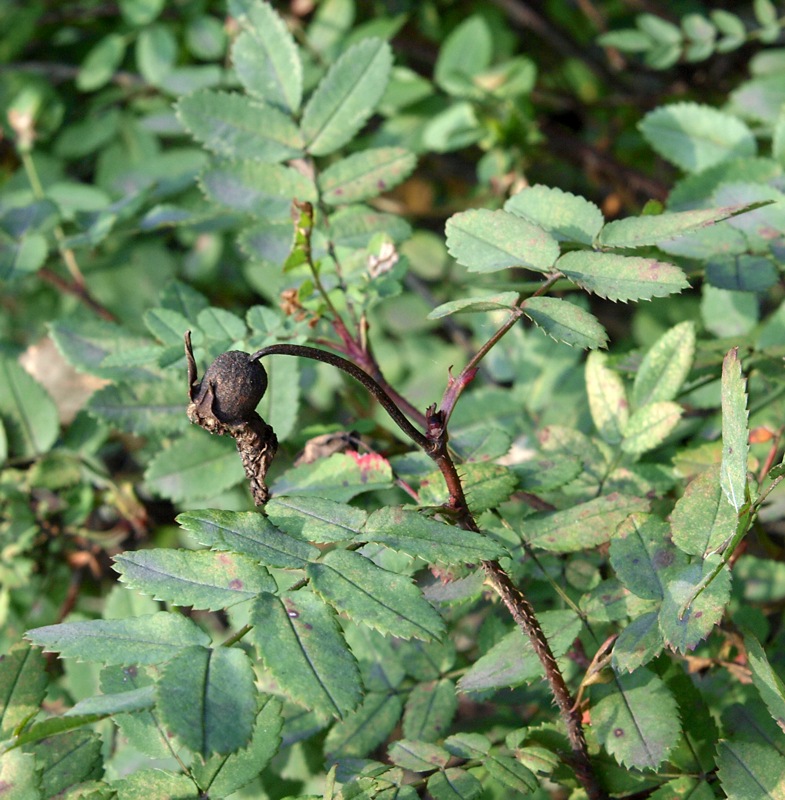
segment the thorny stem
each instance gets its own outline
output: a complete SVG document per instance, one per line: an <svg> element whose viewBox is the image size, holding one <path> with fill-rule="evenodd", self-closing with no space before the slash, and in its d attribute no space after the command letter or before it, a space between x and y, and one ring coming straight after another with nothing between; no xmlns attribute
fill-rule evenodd
<svg viewBox="0 0 785 800"><path fill-rule="evenodd" d="M404 415L382 386L367 373L348 360L327 351L302 345L278 344L261 349L251 356L252 360L275 354L306 357L325 362L345 371L366 387L403 431L435 461L443 475L449 492L447 508L454 514L459 527L476 532L480 530L469 508L458 471L447 447L448 436L446 427L447 415L443 408L438 411L434 405L426 412L426 436L417 430ZM483 561L481 565L487 581L508 609L515 621L529 639L543 667L554 698L566 727L572 751L571 765L590 800L603 800L606 796L593 771L579 713L547 640L539 624L533 608L523 593L513 582L497 561ZM450 412L458 395L476 373L477 365L490 346L485 346L462 372L456 382L462 380L462 386L451 398ZM518 306L510 317L492 337L492 343L498 341L523 314Z"/></svg>

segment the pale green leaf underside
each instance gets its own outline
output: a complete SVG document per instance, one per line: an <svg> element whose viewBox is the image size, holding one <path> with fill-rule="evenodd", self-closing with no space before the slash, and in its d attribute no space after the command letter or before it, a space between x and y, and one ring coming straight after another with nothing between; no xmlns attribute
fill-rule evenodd
<svg viewBox="0 0 785 800"><path fill-rule="evenodd" d="M139 688L112 694L102 694L87 698L79 702L66 712L65 716L103 716L137 712L151 709L155 704L155 686L151 684Z"/></svg>
<svg viewBox="0 0 785 800"><path fill-rule="evenodd" d="M244 4L243 13L236 15L243 29L235 41L232 50L232 60L239 79L247 91L286 112L293 113L298 111L302 95L302 67L297 47L292 36L284 22L268 2Z"/></svg>
<svg viewBox="0 0 785 800"><path fill-rule="evenodd" d="M294 701L325 716L343 717L357 706L362 696L361 684L357 664L340 631L335 612L307 588L277 596L262 593L254 605L251 619L254 625L252 639L261 654L265 665L283 691Z"/></svg>
<svg viewBox="0 0 785 800"><path fill-rule="evenodd" d="M604 327L594 315L573 303L558 298L542 297L533 297L526 300L521 306L525 314L551 338L569 345L593 350L607 346L608 337Z"/></svg>
<svg viewBox="0 0 785 800"><path fill-rule="evenodd" d="M541 228L517 216L501 210L493 211L482 209L474 209L454 215L447 221L446 230L447 248L454 258L473 272L493 272L510 267L522 267L541 272L548 272L560 254L558 244L552 236Z"/></svg>
<svg viewBox="0 0 785 800"><path fill-rule="evenodd" d="M302 154L302 143L299 130L291 118L273 106L266 106L238 94L208 90L200 90L180 99L177 105L178 117L190 133L207 148L218 155L235 158L258 159L262 161L277 162L297 157Z"/></svg>
<svg viewBox="0 0 785 800"><path fill-rule="evenodd" d="M217 550L228 550L247 555L269 566L283 568L301 568L310 560L318 556L318 550L306 542L288 535L279 530L265 517L257 512L238 512L206 509L180 514L177 518L178 523L192 534L199 543Z"/></svg>
<svg viewBox="0 0 785 800"><path fill-rule="evenodd" d="M744 204L719 208L674 212L628 218L614 221L606 224L601 231L598 238L598 244L604 247L621 248L632 248L655 245L678 237L682 235L713 224L719 221L744 212L748 206Z"/></svg>
<svg viewBox="0 0 785 800"><path fill-rule="evenodd" d="M504 210L523 218L551 233L559 241L568 241L591 245L604 224L604 218L600 209L593 203L583 198L557 188L540 185L525 188L509 198L504 205Z"/></svg>
<svg viewBox="0 0 785 800"><path fill-rule="evenodd" d="M371 38L363 40L346 50L331 67L309 99L304 109L301 128L308 152L317 156L333 152L350 140L364 124L374 110L386 87L392 65L392 53L389 45L379 39Z"/></svg>
<svg viewBox="0 0 785 800"><path fill-rule="evenodd" d="M624 385L619 374L607 366L607 357L604 353L594 352L589 354L585 367L585 379L590 411L595 426L604 440L612 445L620 442L629 417L629 408Z"/></svg>
<svg viewBox="0 0 785 800"><path fill-rule="evenodd" d="M474 313L506 309L511 309L517 302L520 293L513 291L509 291L488 295L471 297L447 302L438 306L428 314L428 319L438 319L458 313Z"/></svg>
<svg viewBox="0 0 785 800"><path fill-rule="evenodd" d="M162 548L127 552L114 557L116 569L121 575L121 581L143 593L176 605L211 610L223 609L252 598L262 591L274 592L277 586L270 574L253 559L244 555L211 551L197 551Z"/></svg>
<svg viewBox="0 0 785 800"><path fill-rule="evenodd" d="M327 167L318 177L318 184L324 202L334 206L355 203L378 195L389 190L403 181L409 175L416 165L416 158L414 154L400 147L381 147L356 153Z"/></svg>
<svg viewBox="0 0 785 800"><path fill-rule="evenodd" d="M444 630L444 621L425 599L409 578L383 569L358 553L344 550L333 550L325 555L321 561L309 564L307 571L315 590L338 610L346 613L355 621L385 633L407 639L414 638L427 640L440 638Z"/></svg>
<svg viewBox="0 0 785 800"><path fill-rule="evenodd" d="M648 503L645 499L613 493L590 500L562 511L548 512L537 512L523 521L523 532L530 545L554 552L574 552L602 544L610 539L616 528L630 513L648 511Z"/></svg>
<svg viewBox="0 0 785 800"><path fill-rule="evenodd" d="M641 769L654 769L665 760L678 741L681 729L676 701L661 678L647 668L643 667L630 674L616 675L611 683L592 687L592 726L598 739L609 752L623 765Z"/></svg>
<svg viewBox="0 0 785 800"><path fill-rule="evenodd" d="M165 612L159 612L154 614L117 620L95 620L65 623L37 628L25 634L31 642L44 648L45 652L59 652L63 658L77 658L84 661L95 661L107 664L155 664L170 660L185 648L194 645L207 646L211 640L196 624L186 617Z"/></svg>
<svg viewBox="0 0 785 800"><path fill-rule="evenodd" d="M726 160L756 155L756 140L746 124L739 118L706 105L691 103L678 103L658 108L648 113L638 126L648 142L660 155L688 172L698 172Z"/></svg>
<svg viewBox="0 0 785 800"><path fill-rule="evenodd" d="M588 291L613 301L644 300L679 292L689 285L683 271L675 265L649 258L631 257L592 251L572 251L560 257L555 266L568 278Z"/></svg>
<svg viewBox="0 0 785 800"><path fill-rule="evenodd" d="M227 754L242 748L250 741L257 708L257 695L251 663L245 652L238 648L189 647L167 664L157 685L158 700L157 710L164 725L190 749L205 756L215 753Z"/></svg>
<svg viewBox="0 0 785 800"><path fill-rule="evenodd" d="M747 472L747 458L749 447L749 441L746 385L736 347L727 353L723 362L721 385L722 423L722 440L721 485L727 499L738 512L746 501Z"/></svg>
<svg viewBox="0 0 785 800"><path fill-rule="evenodd" d="M631 395L632 402L637 408L653 402L674 400L689 373L693 361L695 348L695 326L693 322L684 322L676 325L660 337L645 355L636 373Z"/></svg>
<svg viewBox="0 0 785 800"><path fill-rule="evenodd" d="M624 452L639 455L655 448L661 444L673 430L680 421L683 411L680 405L666 400L649 404L638 409L631 414L624 427L621 447Z"/></svg>
<svg viewBox="0 0 785 800"><path fill-rule="evenodd" d="M671 515L672 536L675 544L684 552L702 557L710 552L715 551L735 533L738 521L737 514L732 505L728 502L720 484L720 466L715 464L702 472L689 483L683 494L676 503Z"/></svg>

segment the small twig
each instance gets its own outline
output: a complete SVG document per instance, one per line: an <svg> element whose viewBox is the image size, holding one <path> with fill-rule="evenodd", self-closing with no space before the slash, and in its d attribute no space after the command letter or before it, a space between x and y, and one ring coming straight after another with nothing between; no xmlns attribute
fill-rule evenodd
<svg viewBox="0 0 785 800"><path fill-rule="evenodd" d="M281 343L264 348L251 355L251 362L269 355L286 355L309 358L327 363L342 370L356 379L367 388L403 432L419 446L428 452L431 448L431 442L419 431L412 424L404 415L383 387L372 377L366 372L348 360L331 352L310 346Z"/></svg>

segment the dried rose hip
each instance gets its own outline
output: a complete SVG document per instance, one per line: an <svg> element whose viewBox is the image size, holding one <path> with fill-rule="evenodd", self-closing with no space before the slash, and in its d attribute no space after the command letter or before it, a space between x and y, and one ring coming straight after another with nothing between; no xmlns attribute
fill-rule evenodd
<svg viewBox="0 0 785 800"><path fill-rule="evenodd" d="M217 419L226 424L239 422L248 418L263 397L268 385L267 374L263 366L256 360L252 361L248 353L240 351L230 351L220 354L206 370L194 400L197 406L202 406L205 401ZM212 403L207 397L212 393Z"/></svg>

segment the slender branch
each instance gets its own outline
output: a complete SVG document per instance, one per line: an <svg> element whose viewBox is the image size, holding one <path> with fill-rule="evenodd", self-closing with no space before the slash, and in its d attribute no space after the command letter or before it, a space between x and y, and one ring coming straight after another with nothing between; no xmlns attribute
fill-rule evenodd
<svg viewBox="0 0 785 800"><path fill-rule="evenodd" d="M327 363L342 370L364 385L378 401L393 420L406 435L427 452L433 449L432 442L419 431L412 424L404 415L382 386L366 372L347 359L325 350L308 346L282 343L263 348L252 355L251 360L257 360L269 355L288 355L309 358Z"/></svg>
<svg viewBox="0 0 785 800"><path fill-rule="evenodd" d="M458 398L475 376L481 361L505 334L509 332L523 315L523 307L525 300L511 309L510 315L491 337L485 342L465 366L457 378L450 380L442 398L441 411L444 416L443 424L446 428ZM562 277L561 273L554 273L546 279L531 296L536 297L546 292Z"/></svg>

